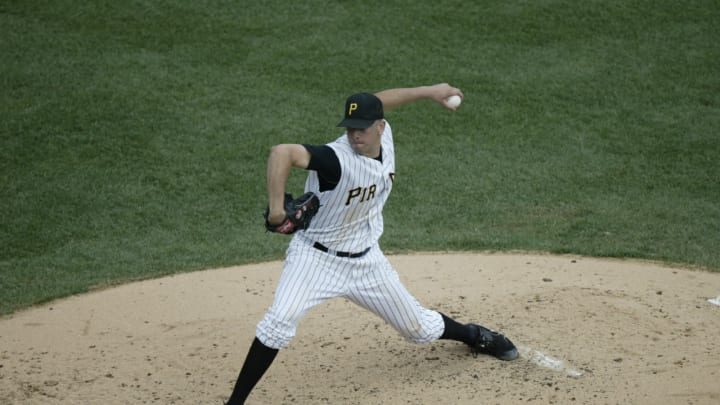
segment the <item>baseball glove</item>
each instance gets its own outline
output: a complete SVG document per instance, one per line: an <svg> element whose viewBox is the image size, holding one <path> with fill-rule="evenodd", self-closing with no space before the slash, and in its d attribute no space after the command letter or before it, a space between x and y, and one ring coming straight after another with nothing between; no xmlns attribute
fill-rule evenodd
<svg viewBox="0 0 720 405"><path fill-rule="evenodd" d="M305 229L309 226L312 219L316 214L320 206L319 198L313 192L307 192L295 200L290 193L285 193L285 201L284 205L285 211L285 219L279 224L273 225L268 221L269 211L269 206L266 210L264 214L266 230L272 232L286 234L291 234L301 229Z"/></svg>

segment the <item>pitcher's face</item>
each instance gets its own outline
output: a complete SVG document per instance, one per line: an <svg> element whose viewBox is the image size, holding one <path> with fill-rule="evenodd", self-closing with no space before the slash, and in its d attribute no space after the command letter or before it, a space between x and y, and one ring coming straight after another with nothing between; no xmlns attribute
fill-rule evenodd
<svg viewBox="0 0 720 405"><path fill-rule="evenodd" d="M385 125L385 121L381 119L375 122L369 127L364 129L356 128L346 128L348 140L354 151L367 157L376 158L380 155L381 138Z"/></svg>

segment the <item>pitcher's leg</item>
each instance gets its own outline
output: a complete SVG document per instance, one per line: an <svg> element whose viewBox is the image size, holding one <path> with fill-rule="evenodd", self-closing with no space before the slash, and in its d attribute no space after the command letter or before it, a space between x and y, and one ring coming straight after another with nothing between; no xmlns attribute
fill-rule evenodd
<svg viewBox="0 0 720 405"><path fill-rule="evenodd" d="M324 259L326 254L315 249L293 242L289 251L282 274L275 291L275 297L271 306L256 328L256 336L265 345L271 348L281 349L287 347L295 335L297 326L309 310L327 300L342 294L342 275L328 266Z"/></svg>
<svg viewBox="0 0 720 405"><path fill-rule="evenodd" d="M250 348L231 395L226 405L242 405L245 401L254 387L270 366L278 353L278 349L273 349L268 347L263 344L256 338L255 338Z"/></svg>
<svg viewBox="0 0 720 405"><path fill-rule="evenodd" d="M388 262L382 260L377 262L375 267L369 268L353 285L349 299L383 318L408 340L415 343L427 343L441 338L455 340L465 343L476 353L488 354L502 360L512 360L518 357L518 353L513 343L502 334L477 324L462 324L436 311L425 308L411 295L401 282L397 273Z"/></svg>
<svg viewBox="0 0 720 405"><path fill-rule="evenodd" d="M348 296L351 301L376 314L382 318L408 340L417 343L428 343L437 339L444 333L444 322L440 313L423 307L409 292L401 282L396 271L388 265L376 270L369 271L354 283L353 288Z"/></svg>
<svg viewBox="0 0 720 405"><path fill-rule="evenodd" d="M338 280L336 272L328 271L321 257L311 252L297 253L302 252L302 248L291 244L282 274L277 286L273 303L257 326L255 339L254 339L239 375L228 404L242 404L274 360L279 350L287 346L295 335L297 326L306 313L313 307L341 293L340 288L342 280Z"/></svg>

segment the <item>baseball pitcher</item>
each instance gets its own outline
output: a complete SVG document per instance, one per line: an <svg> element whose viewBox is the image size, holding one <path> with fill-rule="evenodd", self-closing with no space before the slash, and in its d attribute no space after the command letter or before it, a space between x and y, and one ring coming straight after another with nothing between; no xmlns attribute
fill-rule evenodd
<svg viewBox="0 0 720 405"><path fill-rule="evenodd" d="M518 357L518 351L512 342L502 334L474 323L462 324L435 310L429 309L420 304L402 284L397 273L383 253L378 243L384 228L382 212L393 186L396 171L393 133L384 113L415 100L429 99L452 111L460 104L456 101L447 102L451 96L463 97L461 90L444 83L430 86L389 89L374 94L364 93L353 94L345 101L344 118L337 126L346 129L341 136L326 145L284 144L273 146L268 159L267 174L268 207L265 213L265 227L273 233L292 234L282 274L277 286L273 303L257 326L256 334L227 405L243 404L253 388L273 361L279 350L288 346L295 335L299 322L312 308L331 298L342 297L382 318L409 342L423 344L440 339L449 339L465 343L475 352L490 355L502 360L512 360ZM308 174L303 196L295 199L284 190L292 168L306 170Z"/></svg>

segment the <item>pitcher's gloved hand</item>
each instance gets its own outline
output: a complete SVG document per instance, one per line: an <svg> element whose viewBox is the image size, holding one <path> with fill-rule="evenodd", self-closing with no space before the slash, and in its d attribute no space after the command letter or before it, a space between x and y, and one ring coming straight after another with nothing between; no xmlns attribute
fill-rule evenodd
<svg viewBox="0 0 720 405"><path fill-rule="evenodd" d="M285 217L282 222L275 224L271 224L268 219L269 213L269 206L266 210L264 214L266 229L271 232L286 234L291 234L301 229L305 229L309 226L312 219L316 214L320 206L319 198L313 192L308 192L294 200L291 194L285 192L285 201L284 205L285 211Z"/></svg>

